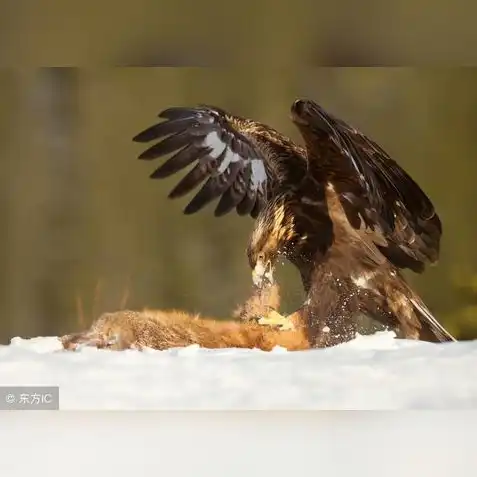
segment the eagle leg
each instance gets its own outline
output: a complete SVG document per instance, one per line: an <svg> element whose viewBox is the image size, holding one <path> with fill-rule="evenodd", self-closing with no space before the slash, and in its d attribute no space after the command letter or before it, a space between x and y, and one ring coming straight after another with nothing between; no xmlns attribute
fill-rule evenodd
<svg viewBox="0 0 477 477"><path fill-rule="evenodd" d="M295 328L293 323L290 318L282 315L275 310L271 310L267 316L263 318L263 316L258 319L258 323L265 326L278 327L281 331L294 330Z"/></svg>

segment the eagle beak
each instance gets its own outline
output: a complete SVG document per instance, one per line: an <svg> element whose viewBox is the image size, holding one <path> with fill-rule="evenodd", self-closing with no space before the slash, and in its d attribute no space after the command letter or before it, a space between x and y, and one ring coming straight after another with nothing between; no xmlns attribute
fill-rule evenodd
<svg viewBox="0 0 477 477"><path fill-rule="evenodd" d="M274 283L273 272L271 261L267 261L265 264L259 260L256 264L252 272L252 277L254 285L260 288L264 287L266 285L270 286Z"/></svg>

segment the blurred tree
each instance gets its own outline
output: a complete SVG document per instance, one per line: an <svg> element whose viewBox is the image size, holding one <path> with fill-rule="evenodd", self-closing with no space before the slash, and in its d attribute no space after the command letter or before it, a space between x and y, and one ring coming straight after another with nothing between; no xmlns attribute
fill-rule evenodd
<svg viewBox="0 0 477 477"><path fill-rule="evenodd" d="M21 111L16 126L16 139L20 144L16 152L20 152L10 165L10 212L12 216L7 225L9 230L8 279L7 287L10 291L6 300L12 314L10 323L17 332L32 334L55 330L57 321L63 318L65 310L64 296L78 263L74 247L74 226L78 221L77 209L81 201L81 195L78 189L78 179L75 140L77 107L76 102L77 85L75 68L44 68L28 73L18 73L16 78L20 86L19 107Z"/></svg>

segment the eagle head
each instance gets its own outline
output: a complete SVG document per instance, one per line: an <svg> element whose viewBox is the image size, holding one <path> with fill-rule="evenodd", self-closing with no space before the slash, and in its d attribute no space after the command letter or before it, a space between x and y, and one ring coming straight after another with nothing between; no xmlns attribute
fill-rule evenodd
<svg viewBox="0 0 477 477"><path fill-rule="evenodd" d="M254 285L259 288L264 288L274 284L274 278L273 276L277 255L276 251L272 250L266 245L263 249L255 248L249 244L247 251L250 266L252 269L252 277Z"/></svg>
<svg viewBox="0 0 477 477"><path fill-rule="evenodd" d="M294 220L292 215L288 212L284 202L280 203L275 202L271 207L258 217L247 248L247 253L250 266L252 269L252 276L255 286L260 287L268 286L274 284L273 274L277 259L281 255L286 255L287 248L294 235Z"/></svg>

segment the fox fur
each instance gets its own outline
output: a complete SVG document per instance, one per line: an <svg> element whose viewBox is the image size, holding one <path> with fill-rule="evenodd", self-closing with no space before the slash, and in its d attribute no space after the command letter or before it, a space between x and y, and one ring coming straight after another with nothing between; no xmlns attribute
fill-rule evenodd
<svg viewBox="0 0 477 477"><path fill-rule="evenodd" d="M277 309L281 301L278 286L274 285L265 291L255 291L245 303L234 311L232 320L220 320L189 313L181 310L154 310L146 309L142 311L125 310L102 314L96 319L88 330L63 336L61 339L64 349L74 350L80 345L117 350L150 348L161 350L177 347L183 347L195 344L205 348L257 348L269 352L276 346L283 347L290 351L309 349L310 344L298 313L291 316L295 330L283 330L261 325L256 322L257 317L266 316L271 309Z"/></svg>

